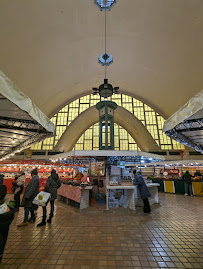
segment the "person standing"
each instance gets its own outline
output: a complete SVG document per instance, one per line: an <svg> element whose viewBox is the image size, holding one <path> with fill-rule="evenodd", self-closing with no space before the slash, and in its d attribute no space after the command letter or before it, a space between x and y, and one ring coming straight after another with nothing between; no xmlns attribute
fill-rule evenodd
<svg viewBox="0 0 203 269"><path fill-rule="evenodd" d="M57 190L61 185L61 183L57 173L56 174L56 170L53 169L51 172L51 176L48 177L45 187L44 191L50 193L51 195L49 200L50 202L50 213L49 217L47 221L49 223L53 222L52 221L54 210L54 202L57 198ZM42 222L41 222L36 226L38 227L46 225L47 209L46 210L47 203L46 206L43 206L43 213Z"/></svg>
<svg viewBox="0 0 203 269"><path fill-rule="evenodd" d="M136 186L138 186L138 189L140 193L141 198L143 199L144 207L144 213L149 214L150 214L151 210L149 203L148 198L152 196L151 195L148 188L145 183L140 171L133 170L134 179L133 180L133 184Z"/></svg>
<svg viewBox="0 0 203 269"><path fill-rule="evenodd" d="M24 188L24 184L26 179L25 174L23 170L22 170L18 172L20 173L19 174L16 178L16 182L13 182L13 184L15 187L14 195L15 205L15 211L19 211L20 203L20 196L22 193Z"/></svg>
<svg viewBox="0 0 203 269"><path fill-rule="evenodd" d="M18 227L27 226L28 224L29 211L30 213L31 211L31 216L30 221L35 221L35 219L34 206L32 202L39 192L39 188L40 182L38 174L38 170L36 167L31 173L32 178L31 179L26 188L22 201L21 206L24 207L24 220L20 225L19 223Z"/></svg>
<svg viewBox="0 0 203 269"><path fill-rule="evenodd" d="M0 265L1 263L1 262L3 254L7 239L10 225L12 222L14 218L14 213L15 211L9 208L5 202L5 199L4 199L7 193L7 187L4 185L0 185Z"/></svg>
<svg viewBox="0 0 203 269"><path fill-rule="evenodd" d="M189 193L192 197L193 196L192 187L192 177L191 175L187 170L183 176L184 182L185 192L185 196L188 196L188 191L189 189Z"/></svg>
<svg viewBox="0 0 203 269"><path fill-rule="evenodd" d="M3 185L4 181L4 175L2 174L0 174L0 185Z"/></svg>

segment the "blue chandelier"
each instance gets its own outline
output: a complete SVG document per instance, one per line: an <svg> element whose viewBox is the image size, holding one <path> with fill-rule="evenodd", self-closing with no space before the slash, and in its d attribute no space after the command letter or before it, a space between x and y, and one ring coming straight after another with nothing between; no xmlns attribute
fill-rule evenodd
<svg viewBox="0 0 203 269"><path fill-rule="evenodd" d="M100 55L98 59L99 64L101 64L103 66L108 66L112 64L113 63L113 59L112 55L111 55L107 53L104 53Z"/></svg>
<svg viewBox="0 0 203 269"><path fill-rule="evenodd" d="M113 6L114 4L115 6L116 0L94 0L95 4L101 11L106 11L104 10L110 11Z"/></svg>

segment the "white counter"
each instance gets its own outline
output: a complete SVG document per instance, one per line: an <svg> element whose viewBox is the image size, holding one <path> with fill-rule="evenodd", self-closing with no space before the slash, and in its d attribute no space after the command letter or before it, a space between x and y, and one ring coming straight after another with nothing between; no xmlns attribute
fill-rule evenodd
<svg viewBox="0 0 203 269"><path fill-rule="evenodd" d="M149 189L151 196L148 200L149 200L150 205L157 203L159 203L158 186L160 186L160 184L156 183L149 183L147 184L146 184ZM136 188L134 191L135 205L138 206L143 206L143 200L141 199L139 191L137 187Z"/></svg>
<svg viewBox="0 0 203 269"><path fill-rule="evenodd" d="M136 186L123 186L117 185L119 186L107 186L107 189L131 189L131 190L136 188Z"/></svg>
<svg viewBox="0 0 203 269"><path fill-rule="evenodd" d="M116 186L107 186L106 203L106 208L108 211L109 207L109 191L112 190L125 190L126 194L126 196L125 194L126 200L127 208L129 208L133 210L135 210L134 192L134 191L136 188L136 186L122 186L118 185Z"/></svg>
<svg viewBox="0 0 203 269"><path fill-rule="evenodd" d="M108 211L109 207L109 191L112 190L126 190L127 202L127 208L129 208L133 210L135 210L135 206L143 206L143 200L141 199L139 191L137 186L122 186L118 185L116 186L107 186L106 204L106 208ZM155 203L159 203L158 189L158 185L159 186L161 185L157 183L149 183L147 184L146 184L149 189L151 196L149 199L150 206L151 205Z"/></svg>

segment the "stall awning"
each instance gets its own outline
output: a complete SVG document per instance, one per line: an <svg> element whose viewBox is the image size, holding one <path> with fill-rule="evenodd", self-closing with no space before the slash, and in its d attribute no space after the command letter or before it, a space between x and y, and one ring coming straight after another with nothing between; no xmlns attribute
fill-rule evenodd
<svg viewBox="0 0 203 269"><path fill-rule="evenodd" d="M48 137L53 136L55 128L54 124L50 121L48 117L33 103L29 97L28 97L13 84L11 80L7 77L0 70L0 158L8 157L9 156L24 149L29 147L35 143L40 141Z"/></svg>
<svg viewBox="0 0 203 269"><path fill-rule="evenodd" d="M167 120L166 121L163 128L163 132L170 137L181 143L194 149L199 152L203 153L203 90L198 94L191 99L180 109Z"/></svg>
<svg viewBox="0 0 203 269"><path fill-rule="evenodd" d="M80 157L126 157L124 158L131 157L134 163L139 163L142 161L144 162L142 163L149 162L157 161L161 161L165 160L165 157L157 154L147 153L148 152L134 151L125 151L107 150L76 150L74 151L66 152L55 155L49 159L55 161L58 159L68 158L73 157L75 158Z"/></svg>

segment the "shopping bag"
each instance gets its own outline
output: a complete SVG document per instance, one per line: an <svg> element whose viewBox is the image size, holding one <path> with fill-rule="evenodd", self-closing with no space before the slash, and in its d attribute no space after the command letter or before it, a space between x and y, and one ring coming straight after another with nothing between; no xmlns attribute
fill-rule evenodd
<svg viewBox="0 0 203 269"><path fill-rule="evenodd" d="M50 197L51 194L43 191L39 192L32 202L34 204L42 206L45 206L47 202Z"/></svg>

